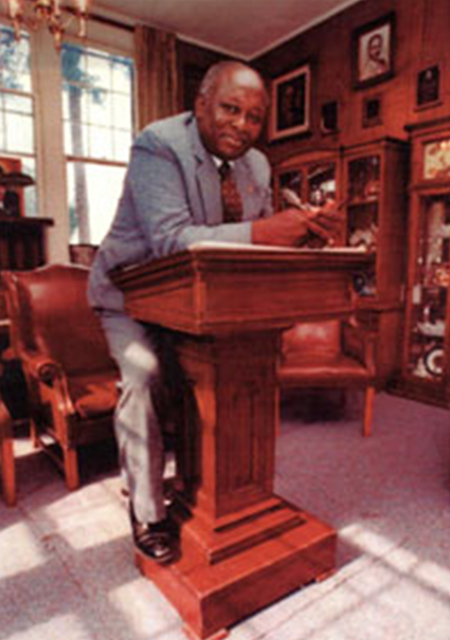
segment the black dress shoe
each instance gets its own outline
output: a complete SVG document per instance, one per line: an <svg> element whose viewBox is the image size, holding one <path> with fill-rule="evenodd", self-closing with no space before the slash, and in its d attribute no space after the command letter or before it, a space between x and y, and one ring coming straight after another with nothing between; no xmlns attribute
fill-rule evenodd
<svg viewBox="0 0 450 640"><path fill-rule="evenodd" d="M134 544L142 553L154 561L159 564L168 564L174 561L178 556L177 541L171 525L167 519L156 523L143 524L138 522L135 517L132 509L130 507L130 516L131 520Z"/></svg>

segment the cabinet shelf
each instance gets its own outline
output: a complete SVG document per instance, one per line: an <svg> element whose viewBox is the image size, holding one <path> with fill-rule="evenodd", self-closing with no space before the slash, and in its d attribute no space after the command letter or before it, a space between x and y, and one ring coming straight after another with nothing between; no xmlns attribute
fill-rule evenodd
<svg viewBox="0 0 450 640"><path fill-rule="evenodd" d="M379 202L379 197L366 197L368 198L353 199L348 202L347 205L348 208L353 208L364 207L373 205L377 205Z"/></svg>

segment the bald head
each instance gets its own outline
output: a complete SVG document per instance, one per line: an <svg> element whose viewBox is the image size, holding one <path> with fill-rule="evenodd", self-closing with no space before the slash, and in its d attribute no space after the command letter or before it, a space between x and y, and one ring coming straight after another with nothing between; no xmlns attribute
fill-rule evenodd
<svg viewBox="0 0 450 640"><path fill-rule="evenodd" d="M237 73L243 82L249 83L249 86L253 86L260 89L264 95L267 108L269 99L264 82L260 74L253 68L239 61L233 60L229 61L222 61L210 67L203 78L197 93L202 96L209 96L214 92L224 76Z"/></svg>
<svg viewBox="0 0 450 640"><path fill-rule="evenodd" d="M268 97L263 80L258 72L243 63L236 61L225 61L217 64L210 68L201 83L196 102L195 109L200 135L205 146L212 154L224 159L234 159L243 155L254 143L259 136L263 125L268 105Z"/></svg>

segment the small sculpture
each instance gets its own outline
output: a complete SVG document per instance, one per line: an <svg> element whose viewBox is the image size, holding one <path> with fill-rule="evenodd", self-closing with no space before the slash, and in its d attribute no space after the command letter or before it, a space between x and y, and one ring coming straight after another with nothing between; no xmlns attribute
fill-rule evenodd
<svg viewBox="0 0 450 640"><path fill-rule="evenodd" d="M33 177L17 171L6 173L0 165L0 215L5 215L11 217L20 217L21 214L19 190L35 184Z"/></svg>

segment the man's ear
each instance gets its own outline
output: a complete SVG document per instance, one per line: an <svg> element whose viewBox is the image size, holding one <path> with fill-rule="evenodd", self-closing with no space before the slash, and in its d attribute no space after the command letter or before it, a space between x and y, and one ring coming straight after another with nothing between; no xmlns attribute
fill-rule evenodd
<svg viewBox="0 0 450 640"><path fill-rule="evenodd" d="M204 112L206 101L205 97L202 95L198 95L196 98L194 107L195 115L201 117Z"/></svg>

